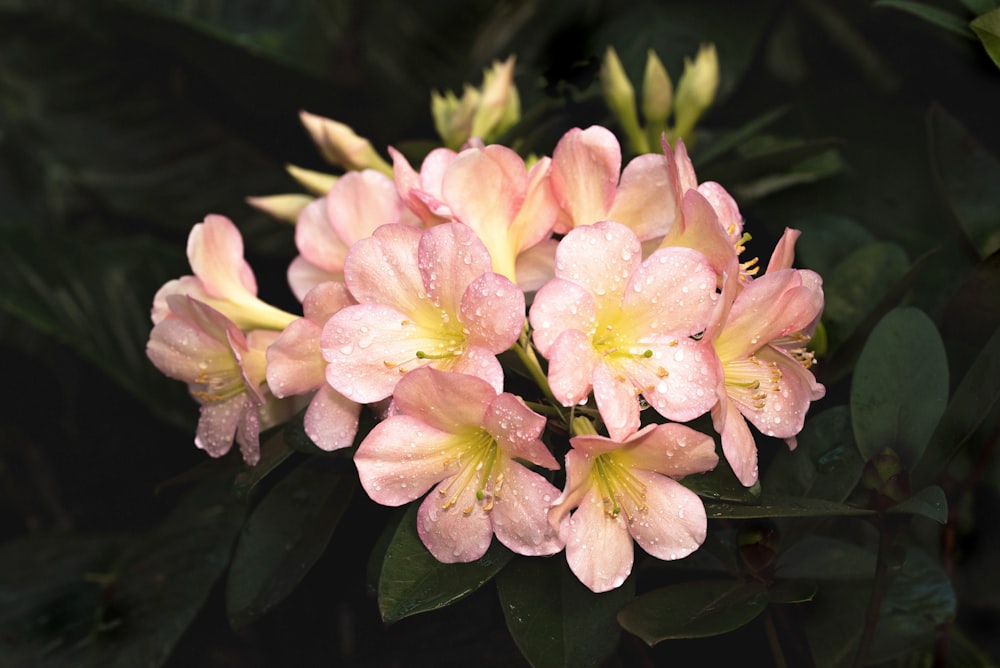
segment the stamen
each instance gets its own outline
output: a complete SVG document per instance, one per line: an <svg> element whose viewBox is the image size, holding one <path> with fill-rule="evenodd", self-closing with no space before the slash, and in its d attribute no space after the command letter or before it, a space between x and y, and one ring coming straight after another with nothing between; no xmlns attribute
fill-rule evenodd
<svg viewBox="0 0 1000 668"><path fill-rule="evenodd" d="M605 453L595 458L593 471L602 492L602 496L605 512L610 518L615 519L623 512L629 522L633 522L637 514L649 510L646 501L646 487L624 466L610 453Z"/></svg>

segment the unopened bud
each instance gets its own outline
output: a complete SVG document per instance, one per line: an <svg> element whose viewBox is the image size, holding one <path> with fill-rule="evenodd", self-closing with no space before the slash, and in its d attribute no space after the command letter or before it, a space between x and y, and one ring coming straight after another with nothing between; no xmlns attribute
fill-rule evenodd
<svg viewBox="0 0 1000 668"><path fill-rule="evenodd" d="M255 197L247 197L246 202L252 206L283 222L296 223L299 214L304 207L316 199L309 195L297 193Z"/></svg>
<svg viewBox="0 0 1000 668"><path fill-rule="evenodd" d="M307 169L288 164L286 167L286 171L311 193L318 196L326 195L339 178L334 175Z"/></svg>
<svg viewBox="0 0 1000 668"><path fill-rule="evenodd" d="M647 54L642 91L642 111L644 119L647 125L655 124L663 126L670 114L673 97L673 85L668 73L662 62L654 51L650 49Z"/></svg>
<svg viewBox="0 0 1000 668"><path fill-rule="evenodd" d="M377 153L368 140L356 134L348 125L303 111L299 113L301 120L326 160L347 170L361 170L367 168L374 169L392 177L392 167Z"/></svg>
<svg viewBox="0 0 1000 668"><path fill-rule="evenodd" d="M717 53L714 45L710 44L701 47L694 61L686 58L684 71L680 78L676 91L674 106L675 118L674 135L683 139L688 143L696 122L714 100L718 89L720 73Z"/></svg>
<svg viewBox="0 0 1000 668"><path fill-rule="evenodd" d="M634 89L614 48L609 46L606 51L599 75L603 96L608 107L621 127L633 150L638 153L646 153L650 148L639 123Z"/></svg>
<svg viewBox="0 0 1000 668"><path fill-rule="evenodd" d="M880 512L910 497L910 488L908 474L897 453L890 448L886 447L879 451L866 464L863 472L862 485L873 493L873 507Z"/></svg>
<svg viewBox="0 0 1000 668"><path fill-rule="evenodd" d="M511 55L505 62L494 62L492 67L484 72L484 78L478 105L472 121L471 137L480 137L487 143L501 134L520 120L520 99L513 81L515 57Z"/></svg>

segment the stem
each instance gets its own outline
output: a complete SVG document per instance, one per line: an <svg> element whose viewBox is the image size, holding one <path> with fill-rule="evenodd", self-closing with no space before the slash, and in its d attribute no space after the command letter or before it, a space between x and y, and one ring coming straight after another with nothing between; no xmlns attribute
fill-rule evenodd
<svg viewBox="0 0 1000 668"><path fill-rule="evenodd" d="M865 623L854 664L854 668L860 668L864 666L873 641L876 627L880 617L881 604L887 590L888 584L887 574L888 570L887 557L893 540L897 532L888 528L884 524L884 520L881 516L876 519L879 535L879 541L876 567L871 595L866 612Z"/></svg>
<svg viewBox="0 0 1000 668"><path fill-rule="evenodd" d="M547 398L556 406L560 406L560 402L555 398L548 383L547 378L542 369L528 335L528 327L526 323L521 334L513 349L525 366L538 386Z"/></svg>
<svg viewBox="0 0 1000 668"><path fill-rule="evenodd" d="M789 668L782 649L777 631L773 618L771 609L769 607L766 612L764 621L766 634L774 659L776 668Z"/></svg>

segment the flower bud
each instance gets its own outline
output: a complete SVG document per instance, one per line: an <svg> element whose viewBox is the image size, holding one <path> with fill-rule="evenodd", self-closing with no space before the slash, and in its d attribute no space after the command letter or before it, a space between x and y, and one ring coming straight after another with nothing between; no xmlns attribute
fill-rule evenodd
<svg viewBox="0 0 1000 668"><path fill-rule="evenodd" d="M392 168L374 149L368 140L359 136L347 125L319 116L302 111L299 117L326 160L347 170L361 170L367 168L374 169L392 177Z"/></svg>
<svg viewBox="0 0 1000 668"><path fill-rule="evenodd" d="M714 100L719 84L719 67L717 53L714 45L710 44L701 47L694 61L685 58L685 69L678 83L674 104L675 120L674 135L683 139L688 143L692 131L698 119Z"/></svg>
<svg viewBox="0 0 1000 668"><path fill-rule="evenodd" d="M337 180L338 176L317 171L310 170L290 164L286 166L286 171L311 193L318 196L322 196L326 195Z"/></svg>
<svg viewBox="0 0 1000 668"><path fill-rule="evenodd" d="M634 89L614 48L609 46L606 51L599 75L603 96L608 107L621 127L633 151L644 154L649 151L648 143L639 123Z"/></svg>
<svg viewBox="0 0 1000 668"><path fill-rule="evenodd" d="M520 99L513 81L515 58L511 56L503 62L495 61L490 69L484 70L483 83L479 89L467 84L460 99L451 90L442 95L434 90L431 95L431 110L436 130L447 148L458 150L471 138L479 138L488 144L520 120Z"/></svg>
<svg viewBox="0 0 1000 668"><path fill-rule="evenodd" d="M295 224L299 214L303 208L316 198L309 195L297 193L255 197L247 197L246 202L256 208L281 221Z"/></svg>
<svg viewBox="0 0 1000 668"><path fill-rule="evenodd" d="M662 62L654 51L650 49L647 54L642 90L642 111L646 124L664 126L670 113L673 97L673 85L668 73Z"/></svg>

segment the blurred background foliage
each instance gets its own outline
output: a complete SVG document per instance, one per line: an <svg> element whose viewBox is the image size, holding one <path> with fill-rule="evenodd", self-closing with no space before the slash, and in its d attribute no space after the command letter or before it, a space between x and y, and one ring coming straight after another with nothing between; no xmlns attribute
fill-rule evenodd
<svg viewBox="0 0 1000 668"><path fill-rule="evenodd" d="M953 391L1000 323L1000 73L968 22L996 8L992 0L901 2L858 0L691 0L612 2L322 0L0 0L0 338L9 386L0 433L0 525L9 541L0 553L0 636L15 664L77 665L96 650L111 665L242 666L303 665L518 665L524 661L508 635L493 593L484 588L454 606L384 626L362 576L379 533L392 514L355 495L336 531L315 538L306 561L319 559L299 587L265 616L227 622L222 573L247 509L229 497L216 469L183 498L172 480L205 462L191 442L197 410L181 386L157 373L144 357L152 294L164 281L186 273L186 234L208 213L224 213L240 225L265 300L297 310L283 273L294 252L292 230L247 205L246 196L299 191L284 165L327 169L299 122L300 109L345 122L383 151L389 143L416 157L434 140L428 94L476 83L489 62L515 54L524 119L510 134L523 140L522 152L548 153L566 128L612 123L595 80L606 46L614 46L633 81L640 80L647 49L655 49L674 79L703 42L717 45L722 77L718 100L703 120L691 153L701 180L718 180L735 194L754 237L751 251L764 258L786 225L803 229L798 265L819 270L826 280L828 353L817 371L829 394L815 412L847 403L852 366L876 321L897 303L920 307L943 336ZM958 599L952 657L998 658L1000 473L993 457L998 412L994 403L947 479L969 492L949 508L953 559L944 565ZM639 665L669 656L676 661L768 657L758 621L734 633L732 644L692 639L648 648L628 634L608 665ZM854 582L838 590L841 605L864 614ZM940 589L918 558L908 577ZM844 432L831 412L819 437ZM116 581L114 603L106 601L108 576ZM882 646L874 656L895 657L900 649ZM929 599L947 608L949 592ZM85 640L101 629L100 648ZM893 602L921 609L902 594Z"/></svg>

